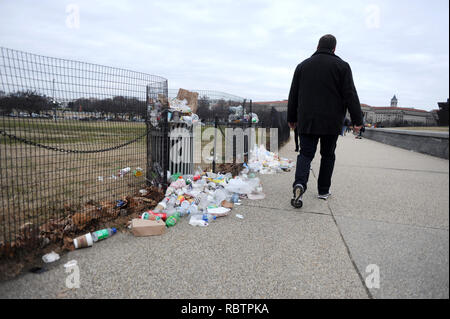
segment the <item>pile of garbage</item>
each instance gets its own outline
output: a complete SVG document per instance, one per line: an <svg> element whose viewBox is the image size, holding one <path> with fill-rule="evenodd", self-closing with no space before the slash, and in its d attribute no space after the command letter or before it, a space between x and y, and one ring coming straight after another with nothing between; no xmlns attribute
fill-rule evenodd
<svg viewBox="0 0 450 319"><path fill-rule="evenodd" d="M250 152L250 158L248 164L244 164L245 169L242 171L245 173L252 171L257 172L261 174L273 174L278 173L284 171L289 171L293 168L294 164L292 160L285 158L281 157L276 153L268 151L263 145L255 145L253 149Z"/></svg>
<svg viewBox="0 0 450 319"><path fill-rule="evenodd" d="M241 174L233 178L232 173L220 174L209 172L203 172L200 168L192 175L187 175L173 174L171 177L171 182L165 193L165 198L152 210L144 211L140 217L141 220L132 219L130 227L134 235L138 236L161 235L167 228L172 227L183 217L189 218L189 224L193 226L198 226L205 227L218 218L227 216L235 205L240 205L241 198L257 199L261 199L265 198L259 178L254 175Z"/></svg>
<svg viewBox="0 0 450 319"><path fill-rule="evenodd" d="M200 122L198 115L196 114L198 107L198 92L191 92L187 90L180 88L176 98L169 99L168 104L169 108L168 112L168 120L174 122L183 122L190 125Z"/></svg>
<svg viewBox="0 0 450 319"><path fill-rule="evenodd" d="M170 176L171 182L165 193L165 197L154 209L143 212L139 220L132 220L130 227L134 235L139 236L159 235L165 232L166 228L174 226L183 216L189 218L189 225L205 227L218 218L227 216L235 205L240 205L241 199L260 200L266 198L260 180L255 173L268 174L274 174L279 172L288 171L293 167L294 163L289 159L280 157L273 152L267 151L264 145L256 146L250 154L250 159L238 176L233 177L231 173L220 173L204 172L200 168L192 175L186 175L174 174Z"/></svg>
<svg viewBox="0 0 450 319"><path fill-rule="evenodd" d="M230 107L229 109L230 113L228 118L229 122L239 123L242 122L247 123L251 121L253 123L259 123L259 119L257 114L255 113L245 113L245 111L242 105L238 105L240 106Z"/></svg>
<svg viewBox="0 0 450 319"><path fill-rule="evenodd" d="M169 100L164 94L158 94L156 101L153 101L151 109L149 109L150 121L153 126L157 126L160 121L162 120L163 110L167 110L168 121L177 123L181 121L190 125L200 121L199 117L196 115L198 107L198 92L193 92L180 88L176 97Z"/></svg>

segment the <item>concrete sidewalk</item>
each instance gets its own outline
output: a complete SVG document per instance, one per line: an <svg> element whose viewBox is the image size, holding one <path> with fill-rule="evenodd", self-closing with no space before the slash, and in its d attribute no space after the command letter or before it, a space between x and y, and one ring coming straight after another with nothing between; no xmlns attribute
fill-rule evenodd
<svg viewBox="0 0 450 319"><path fill-rule="evenodd" d="M68 253L53 265L49 271L41 274L28 273L8 282L0 283L0 298L373 298L449 298L449 230L448 226L449 210L449 161L396 148L368 140L357 140L350 136L339 138L331 199L323 201L316 198L316 178L320 161L319 153L314 161L308 192L304 196L305 203L303 209L295 210L290 205L294 172L260 176L266 195L265 200L255 201L246 200L242 206L236 207L228 217L222 218L205 228L191 227L185 219L161 237L134 238L130 233L118 234L90 248ZM73 258L79 262L81 288L69 290L65 287L66 275L63 264ZM366 267L374 263L380 268L380 289L369 289L365 287ZM282 156L296 159L292 140L279 151ZM236 219L236 214L244 215L244 219Z"/></svg>

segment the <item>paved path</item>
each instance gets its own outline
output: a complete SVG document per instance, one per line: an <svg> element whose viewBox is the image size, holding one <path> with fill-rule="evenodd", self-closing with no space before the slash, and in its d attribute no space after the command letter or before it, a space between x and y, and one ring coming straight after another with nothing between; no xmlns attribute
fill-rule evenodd
<svg viewBox="0 0 450 319"><path fill-rule="evenodd" d="M331 199L323 201L316 198L316 181L320 160L315 159L304 207L298 211L290 206L291 188L294 172L261 176L267 198L260 201L246 201L229 216L221 219L204 228L191 227L185 219L161 237L136 238L127 233L117 235L88 249L74 251L65 255L47 272L40 274L27 273L14 280L0 283L0 298L39 298L107 298L111 297L126 298L449 298L449 161L396 148L368 140L356 140L350 135L339 139ZM65 286L66 275L63 264L72 259L76 259L80 268L81 289L68 290ZM380 272L380 288L368 289L365 284L367 265L376 264ZM281 155L295 159L293 140L280 151ZM236 213L244 215L244 219L235 218Z"/></svg>

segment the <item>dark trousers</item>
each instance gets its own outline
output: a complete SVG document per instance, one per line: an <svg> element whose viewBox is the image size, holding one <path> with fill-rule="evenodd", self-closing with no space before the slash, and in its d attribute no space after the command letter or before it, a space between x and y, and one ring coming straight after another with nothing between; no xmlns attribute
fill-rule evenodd
<svg viewBox="0 0 450 319"><path fill-rule="evenodd" d="M299 128L295 127L294 132L294 136L296 148L295 151L298 151L299 149L299 134L298 129Z"/></svg>
<svg viewBox="0 0 450 319"><path fill-rule="evenodd" d="M319 194L328 194L331 185L331 181L335 160L335 152L338 135L300 135L300 153L297 158L297 162L294 186L298 184L304 185L303 186L306 191L310 172L311 162L314 158L319 140L320 140L320 147L321 161L318 182L318 190Z"/></svg>

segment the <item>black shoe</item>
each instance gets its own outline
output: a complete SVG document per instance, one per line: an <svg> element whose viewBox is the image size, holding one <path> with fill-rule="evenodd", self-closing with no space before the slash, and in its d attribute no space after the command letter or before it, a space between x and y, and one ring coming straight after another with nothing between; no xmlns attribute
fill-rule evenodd
<svg viewBox="0 0 450 319"><path fill-rule="evenodd" d="M305 191L304 187L300 184L298 184L294 186L293 193L293 197L291 200L291 205L295 208L300 208L304 205L303 204L302 198Z"/></svg>

